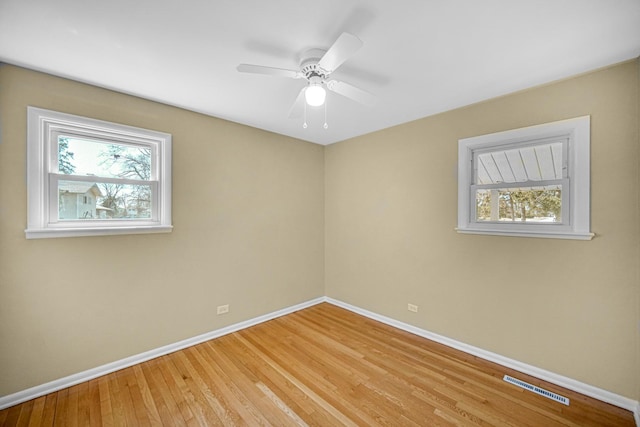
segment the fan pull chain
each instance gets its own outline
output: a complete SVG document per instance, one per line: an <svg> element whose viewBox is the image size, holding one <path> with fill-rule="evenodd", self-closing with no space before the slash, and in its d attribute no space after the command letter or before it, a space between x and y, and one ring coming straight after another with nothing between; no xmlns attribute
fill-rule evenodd
<svg viewBox="0 0 640 427"><path fill-rule="evenodd" d="M304 106L304 118L303 129L307 129L308 125L307 124L307 104L305 101Z"/></svg>
<svg viewBox="0 0 640 427"><path fill-rule="evenodd" d="M324 108L324 118L325 118L323 127L324 127L325 130L328 129L327 116L327 106L328 100L325 99Z"/></svg>

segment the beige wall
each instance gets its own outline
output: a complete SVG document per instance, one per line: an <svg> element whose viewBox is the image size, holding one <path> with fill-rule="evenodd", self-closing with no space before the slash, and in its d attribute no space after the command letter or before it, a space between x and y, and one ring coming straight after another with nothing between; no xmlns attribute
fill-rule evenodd
<svg viewBox="0 0 640 427"><path fill-rule="evenodd" d="M326 147L325 155L325 281L326 295L460 341L635 399L640 399L639 303L640 299L639 129L638 60L410 123ZM595 240L585 241L464 235L455 233L457 213L457 140L463 138L574 117L591 114L591 219ZM407 312L408 302L419 305L419 313Z"/></svg>
<svg viewBox="0 0 640 427"><path fill-rule="evenodd" d="M0 397L119 359L315 298L324 295L323 260L323 147L117 93L10 66L0 68ZM29 105L172 133L173 137L173 232L168 234L29 240L25 240L26 214L26 109ZM230 304L230 314L216 317L216 305Z"/></svg>
<svg viewBox="0 0 640 427"><path fill-rule="evenodd" d="M490 351L640 400L640 217L639 68L637 61L424 119L334 145L323 147L132 97L11 66L0 66L0 392L1 396L317 297L326 295ZM24 238L26 222L25 146L27 104L172 133L173 137L174 180L173 209L175 231L169 234L34 240ZM578 116L592 115L592 229L598 236L591 242L462 235L455 233L457 201L457 139ZM229 315L215 316L216 305L231 304ZM417 314L406 311L408 301L420 306Z"/></svg>

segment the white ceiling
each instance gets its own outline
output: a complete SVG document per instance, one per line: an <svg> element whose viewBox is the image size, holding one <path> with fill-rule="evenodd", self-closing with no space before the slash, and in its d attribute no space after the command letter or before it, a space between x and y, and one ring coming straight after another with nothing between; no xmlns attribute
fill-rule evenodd
<svg viewBox="0 0 640 427"><path fill-rule="evenodd" d="M23 66L321 144L328 144L640 56L640 0L320 0L0 0L0 61ZM343 31L357 35L365 45L331 76L376 94L379 99L375 107L365 107L331 92L328 97L328 129L323 129L323 109L309 111L307 130L302 128L302 119L288 119L289 109L305 81L238 73L235 66L242 63L297 69L300 54L308 48L328 48Z"/></svg>

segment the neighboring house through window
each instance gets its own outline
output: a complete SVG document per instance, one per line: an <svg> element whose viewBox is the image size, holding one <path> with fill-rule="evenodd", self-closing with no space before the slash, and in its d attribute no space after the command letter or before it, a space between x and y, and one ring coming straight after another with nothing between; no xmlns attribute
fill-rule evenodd
<svg viewBox="0 0 640 427"><path fill-rule="evenodd" d="M90 219L97 218L96 199L102 196L102 194L96 183L59 182L58 189L59 193L58 204L59 219L63 220L86 219ZM96 198L91 197L88 193L96 197Z"/></svg>
<svg viewBox="0 0 640 427"><path fill-rule="evenodd" d="M28 107L27 167L28 171L28 219L27 238L58 237L165 232L171 232L171 135L164 133L106 122L32 107Z"/></svg>
<svg viewBox="0 0 640 427"><path fill-rule="evenodd" d="M458 189L458 232L465 233L576 239L591 239L589 207L590 185L589 177L590 117L578 118L459 140Z"/></svg>

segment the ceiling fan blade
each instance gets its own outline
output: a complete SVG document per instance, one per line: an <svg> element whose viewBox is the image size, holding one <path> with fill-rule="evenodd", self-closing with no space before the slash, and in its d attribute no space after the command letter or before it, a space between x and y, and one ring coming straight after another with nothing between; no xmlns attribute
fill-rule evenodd
<svg viewBox="0 0 640 427"><path fill-rule="evenodd" d="M241 64L236 67L239 72L267 75L291 78L300 78L304 76L299 71L286 69L277 68L248 64Z"/></svg>
<svg viewBox="0 0 640 427"><path fill-rule="evenodd" d="M336 70L339 66L353 55L356 51L360 49L363 43L357 36L344 32L339 37L319 61L318 66L330 73Z"/></svg>
<svg viewBox="0 0 640 427"><path fill-rule="evenodd" d="M304 111L304 105L305 101L304 94L307 87L308 86L304 86L300 91L289 112L289 118L297 118L301 117Z"/></svg>
<svg viewBox="0 0 640 427"><path fill-rule="evenodd" d="M351 99L364 105L371 107L375 105L377 101L376 96L368 92L358 88L350 84L343 82L335 80L331 80L326 83L327 88L331 91Z"/></svg>

